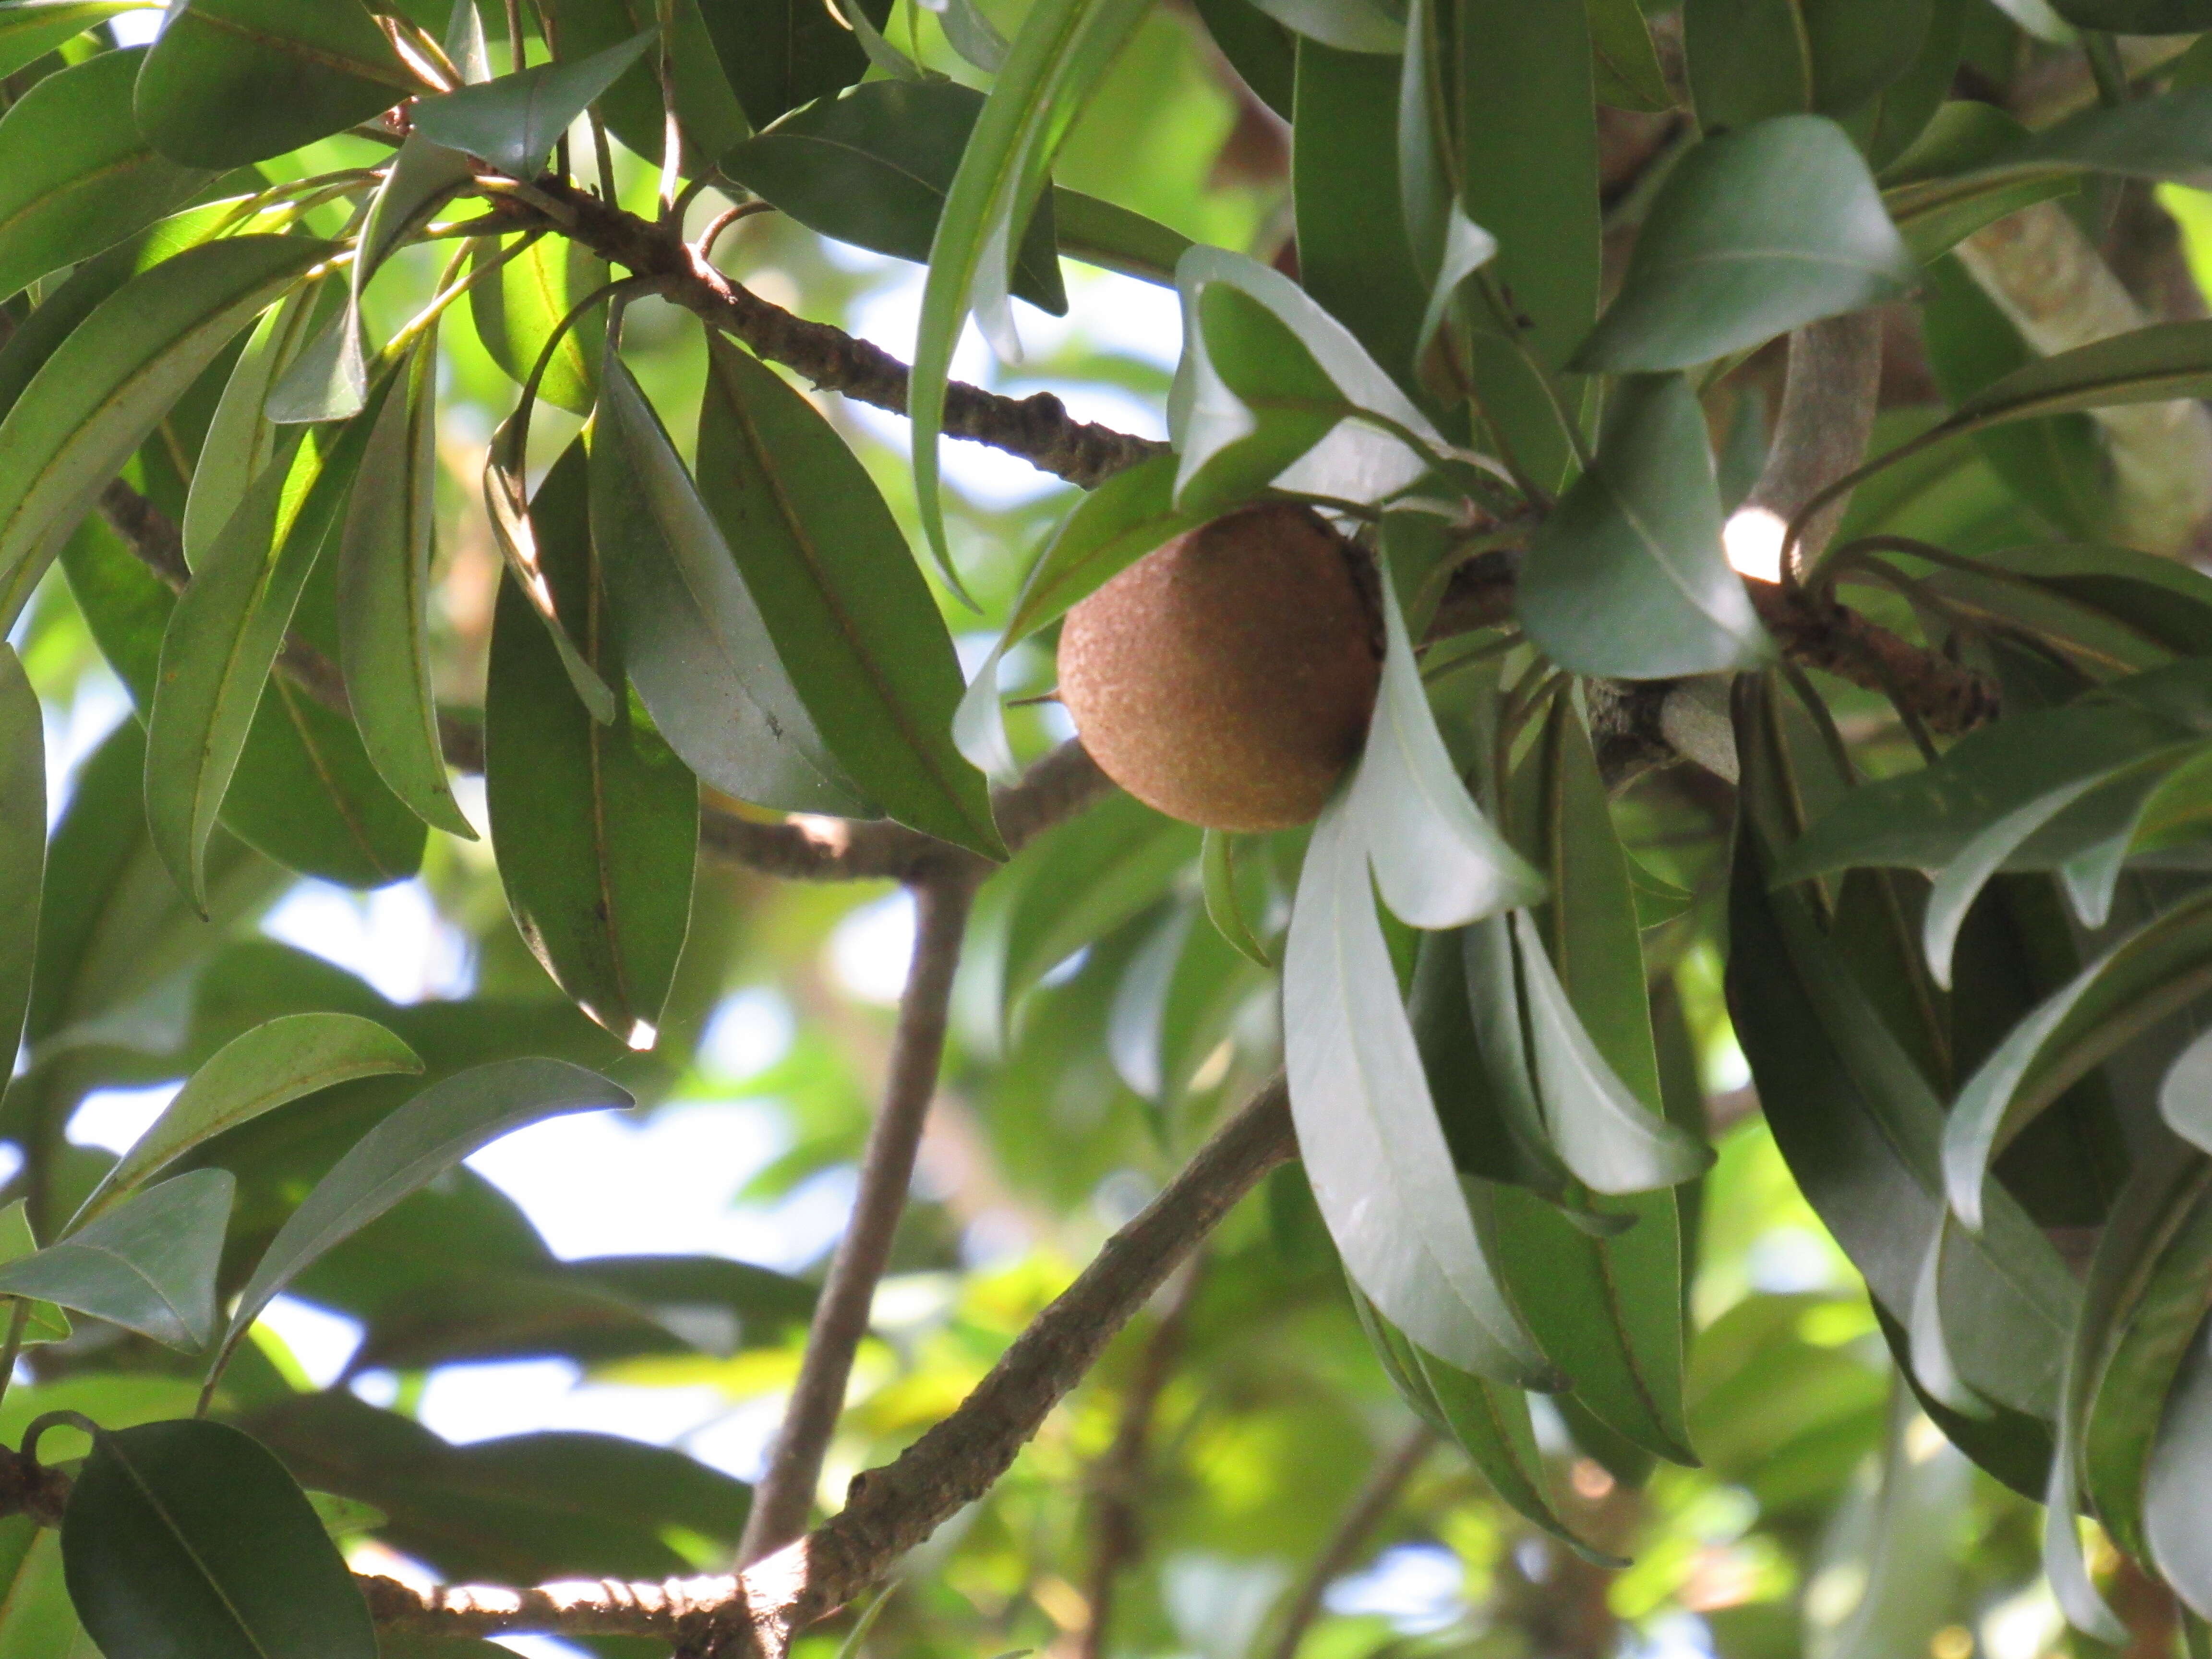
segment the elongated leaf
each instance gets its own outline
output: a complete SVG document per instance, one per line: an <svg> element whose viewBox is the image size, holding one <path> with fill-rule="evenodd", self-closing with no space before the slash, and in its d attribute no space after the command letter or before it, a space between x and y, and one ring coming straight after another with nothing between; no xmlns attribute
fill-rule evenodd
<svg viewBox="0 0 2212 1659"><path fill-rule="evenodd" d="M952 354L972 304L977 307L985 331L1002 353L1012 343L1004 301L1016 252L1015 226L1027 224L1058 148L1148 8L1146 0L1045 0L1028 13L966 146L932 243L908 392L914 468L921 524L933 553L955 592L966 597L951 563L943 520L938 451Z"/></svg>
<svg viewBox="0 0 2212 1659"><path fill-rule="evenodd" d="M141 228L194 193L210 175L160 155L140 137L131 112L132 86L144 48L102 53L42 80L0 118L0 295L11 295L41 276L82 259Z"/></svg>
<svg viewBox="0 0 2212 1659"><path fill-rule="evenodd" d="M431 826L470 841L477 835L454 801L441 744L427 633L435 529L436 436L435 332L416 346L404 369L404 380L386 398L366 438L356 484L337 544L340 658L352 707L370 757L392 790Z"/></svg>
<svg viewBox="0 0 2212 1659"><path fill-rule="evenodd" d="M2212 6L2204 0L2051 0L2057 15L2078 27L2146 34L2174 33L2212 28Z"/></svg>
<svg viewBox="0 0 2212 1659"><path fill-rule="evenodd" d="M71 1492L61 1538L70 1598L102 1651L113 1656L161 1652L181 1659L376 1659L378 1642L365 1603L307 1498L270 1453L237 1429L204 1420L153 1423L99 1436Z"/></svg>
<svg viewBox="0 0 2212 1659"><path fill-rule="evenodd" d="M1163 286L1172 287L1179 259L1195 244L1181 232L1119 205L1079 191L1055 187L1051 193L1051 210L1055 239L1061 255Z"/></svg>
<svg viewBox="0 0 2212 1659"><path fill-rule="evenodd" d="M1637 112L1658 112L1671 108L1674 100L1659 64L1648 25L1636 0L1589 0L1588 9L1594 56L1596 100L1612 107Z"/></svg>
<svg viewBox="0 0 2212 1659"><path fill-rule="evenodd" d="M1423 929L1459 927L1541 896L1543 878L1507 844L1481 812L1456 772L1436 725L1392 584L1386 579L1380 587L1387 639L1382 678L1365 745L1347 806L1370 852L1383 900L1401 920Z"/></svg>
<svg viewBox="0 0 2212 1659"><path fill-rule="evenodd" d="M41 704L13 647L0 643L0 913L19 919L15 939L0 954L0 1050L13 1059L23 1034L33 981L46 852L46 763Z"/></svg>
<svg viewBox="0 0 2212 1659"><path fill-rule="evenodd" d="M485 788L500 874L519 931L558 984L587 1013L636 1049L652 1047L689 920L698 817L697 784L657 735L625 706L604 726L579 701L544 626L510 574L504 582L495 617L486 702ZM574 444L549 474L532 506L547 528L539 545L544 568L563 614L594 618L586 454ZM612 641L603 635L585 641L594 665L611 685L624 684Z"/></svg>
<svg viewBox="0 0 2212 1659"><path fill-rule="evenodd" d="M1531 541L1517 592L1517 612L1533 640L1559 665L1582 673L1653 678L1755 666L1772 648L1722 546L1720 500L1702 413L1685 377L1641 374L1620 381L1609 403L1595 463L1563 497Z"/></svg>
<svg viewBox="0 0 2212 1659"><path fill-rule="evenodd" d="M1686 0L1683 15L1684 41L1692 100L1701 131L1712 136L1747 127L1764 119L1803 112L1812 106L1812 64L1800 8L1794 0Z"/></svg>
<svg viewBox="0 0 2212 1659"><path fill-rule="evenodd" d="M360 0L193 0L170 21L141 70L135 100L137 125L166 154L196 166L225 167L262 160L355 125L422 90Z"/></svg>
<svg viewBox="0 0 2212 1659"><path fill-rule="evenodd" d="M647 29L617 45L579 59L546 64L419 101L414 108L414 129L437 144L479 157L512 177L532 179L556 141L579 116L642 56L656 35Z"/></svg>
<svg viewBox="0 0 2212 1659"><path fill-rule="evenodd" d="M108 18L130 11L147 9L152 0L10 0L0 7L0 76L9 76Z"/></svg>
<svg viewBox="0 0 2212 1659"><path fill-rule="evenodd" d="M1285 1042L1292 1109L1309 1179L1348 1271L1376 1306L1423 1346L1466 1370L1526 1386L1548 1381L1548 1371L1533 1339L1497 1283L1435 1115L1375 908L1358 817L1341 798L1322 811L1310 842L1287 945L1285 974Z"/></svg>
<svg viewBox="0 0 2212 1659"><path fill-rule="evenodd" d="M2212 1360L2199 1325L2165 1406L2146 1472L2143 1498L2144 1533L2150 1557L2160 1574L2200 1619L2212 1607L2212 1550L2207 1547L2203 1516L2205 1480L2212 1475Z"/></svg>
<svg viewBox="0 0 2212 1659"><path fill-rule="evenodd" d="M319 1090L356 1078L422 1071L423 1062L409 1046L376 1023L340 1012L285 1015L257 1026L228 1042L199 1066L164 1112L110 1170L84 1202L67 1231L73 1233L123 1202L143 1183L198 1146L253 1117Z"/></svg>
<svg viewBox="0 0 2212 1659"><path fill-rule="evenodd" d="M1843 130L1822 117L1792 115L1764 121L1698 146L1668 176L1639 235L1620 294L1573 359L1577 368L1623 372L1685 368L1747 347L1808 323L1901 297L1916 281L1916 263L1886 211L1863 158Z"/></svg>
<svg viewBox="0 0 2212 1659"><path fill-rule="evenodd" d="M195 1352L205 1347L216 1329L216 1279L235 1183L227 1170L200 1169L146 1188L73 1235L29 1256L0 1264L0 1292L42 1299L124 1327L177 1348Z"/></svg>
<svg viewBox="0 0 2212 1659"><path fill-rule="evenodd" d="M871 805L832 757L775 647L759 606L716 522L611 340L601 367L602 396L589 444L592 538L613 606L615 635L632 683L669 744L704 781L744 800L789 810L870 816Z"/></svg>
<svg viewBox="0 0 2212 1659"><path fill-rule="evenodd" d="M927 261L946 197L984 100L983 94L950 81L885 81L869 82L799 109L731 150L721 161L723 172L822 234L898 257ZM1067 301L1056 258L1053 194L1047 193L1028 222L1017 254L1010 292L1054 314L1065 314Z"/></svg>
<svg viewBox="0 0 2212 1659"><path fill-rule="evenodd" d="M194 461L181 531L187 564L197 570L246 495L251 483L274 459L283 433L264 411L272 386L304 347L316 325L321 302L331 298L335 285L328 281L296 289L261 318L235 363Z"/></svg>
<svg viewBox="0 0 2212 1659"><path fill-rule="evenodd" d="M560 324L577 304L607 282L607 265L580 245L563 237L546 236L475 283L469 294L472 320L486 350L518 385L525 382ZM578 319L555 349L538 386L539 397L580 416L590 412L596 397L598 364L604 341L603 319L596 310ZM479 270L500 256L500 245L487 238L472 252L472 264Z"/></svg>
<svg viewBox="0 0 2212 1659"><path fill-rule="evenodd" d="M2081 1075L2139 1033L2212 987L2212 895L2199 894L2169 910L2094 963L2019 1023L1987 1058L1961 1090L1946 1125L1943 1163L1951 1206L1969 1226L1979 1227L1984 1210L1988 1165L2024 1125Z"/></svg>
<svg viewBox="0 0 2212 1659"><path fill-rule="evenodd" d="M133 277L103 301L49 357L0 422L0 623L11 623L52 555L58 539L148 434L162 414L252 316L329 249L309 240L253 235L204 243Z"/></svg>
<svg viewBox="0 0 2212 1659"><path fill-rule="evenodd" d="M2040 360L2008 375L1962 403L1938 431L1976 430L2015 419L2136 403L2198 396L2212 383L2212 323L2158 324Z"/></svg>
<svg viewBox="0 0 2212 1659"><path fill-rule="evenodd" d="M869 65L852 27L847 27L848 4L835 11L812 0L727 0L702 9L702 15L728 82L755 131L762 130L789 111L859 82ZM888 21L890 9L884 0L869 0L859 9L870 26L879 30Z"/></svg>
<svg viewBox="0 0 2212 1659"><path fill-rule="evenodd" d="M1007 916L1003 995L1009 1006L1068 957L1155 905L1198 851L1200 837L1190 826L1176 823L1126 795L1116 794L1071 823L1056 827L1024 852L1018 870L1026 867L1026 877Z"/></svg>
<svg viewBox="0 0 2212 1659"><path fill-rule="evenodd" d="M216 1359L218 1367L271 1299L316 1259L475 1151L524 1124L569 1112L626 1108L633 1103L628 1092L588 1070L555 1060L519 1059L495 1062L464 1071L422 1091L362 1138L320 1181L273 1239L238 1301Z"/></svg>
<svg viewBox="0 0 2212 1659"><path fill-rule="evenodd" d="M19 1198L0 1210L0 1262L15 1261L34 1253L38 1247L27 1215L28 1199ZM72 1333L72 1325L66 1314L56 1304L43 1300L27 1303L28 1310L23 1330L24 1346L40 1345L67 1340ZM0 1656L8 1654L6 1647L0 1644Z"/></svg>
<svg viewBox="0 0 2212 1659"><path fill-rule="evenodd" d="M780 656L840 769L894 818L989 857L1004 856L983 776L955 749L951 726L964 688L951 641L896 522L858 457L813 405L768 367L720 337L709 337L709 374L699 426L698 491L728 545Z"/></svg>

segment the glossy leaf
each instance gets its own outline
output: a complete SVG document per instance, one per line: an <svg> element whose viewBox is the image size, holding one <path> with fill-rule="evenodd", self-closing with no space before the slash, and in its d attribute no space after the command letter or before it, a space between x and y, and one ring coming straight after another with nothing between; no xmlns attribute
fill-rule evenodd
<svg viewBox="0 0 2212 1659"><path fill-rule="evenodd" d="M197 572L258 475L274 460L283 434L264 411L272 386L303 349L315 328L321 305L335 285L325 281L297 288L261 317L234 366L192 465L186 508L180 524L186 563Z"/></svg>
<svg viewBox="0 0 2212 1659"><path fill-rule="evenodd" d="M2212 895L2200 893L2175 906L2092 963L2015 1025L1963 1086L1945 1127L1944 1168L1951 1206L1971 1228L1981 1225L1985 1208L1984 1187L1990 1162L2022 1127L2082 1074L2132 1037L2212 987Z"/></svg>
<svg viewBox="0 0 2212 1659"><path fill-rule="evenodd" d="M0 6L0 76L10 76L110 17L148 8L152 0L11 0Z"/></svg>
<svg viewBox="0 0 2212 1659"><path fill-rule="evenodd" d="M860 460L813 404L768 367L725 338L709 337L709 375L699 424L698 486L786 667L839 768L893 818L990 857L1004 856L983 776L955 749L951 726L964 687L951 639L896 520Z"/></svg>
<svg viewBox="0 0 2212 1659"><path fill-rule="evenodd" d="M233 1176L222 1170L198 1170L145 1188L72 1235L32 1255L0 1264L0 1292L41 1299L116 1324L176 1348L194 1352L204 1348L216 1330L216 1278L235 1185Z"/></svg>
<svg viewBox="0 0 2212 1659"><path fill-rule="evenodd" d="M328 250L312 240L255 235L204 243L131 278L100 303L53 352L0 421L0 622L12 621L52 555L57 532L65 531L146 436L163 413L254 313Z"/></svg>
<svg viewBox="0 0 2212 1659"><path fill-rule="evenodd" d="M0 118L0 295L11 295L42 276L81 260L145 226L198 191L210 173L184 167L154 150L139 135L130 110L133 82L144 48L102 53L41 80Z"/></svg>
<svg viewBox="0 0 2212 1659"><path fill-rule="evenodd" d="M1386 641L1382 678L1364 746L1346 807L1371 857L1382 898L1401 920L1420 928L1453 928L1538 898L1543 891L1542 878L1506 843L1477 806L1451 760L1430 707L1395 590L1387 580L1380 586Z"/></svg>
<svg viewBox="0 0 2212 1659"><path fill-rule="evenodd" d="M167 155L198 167L226 167L263 160L359 123L422 90L360 0L192 0L166 27L140 73L135 102L138 126Z"/></svg>
<svg viewBox="0 0 2212 1659"><path fill-rule="evenodd" d="M469 295L472 321L486 350L518 385L525 383L560 324L580 301L607 282L607 266L578 243L559 236L545 236L476 282ZM603 319L596 310L579 318L555 349L538 385L538 397L573 413L589 414L596 397L598 365L604 342ZM501 255L500 245L488 239L479 243L471 256L472 269L482 271Z"/></svg>
<svg viewBox="0 0 2212 1659"><path fill-rule="evenodd" d="M10 946L0 954L0 1050L12 1058L20 1045L31 993L46 853L46 758L42 708L14 647L0 644L0 913L19 918L19 933Z"/></svg>
<svg viewBox="0 0 2212 1659"><path fill-rule="evenodd" d="M27 1216L28 1199L20 1197L0 1210L0 1262L12 1261L32 1255L38 1248ZM71 1322L64 1310L52 1302L29 1301L21 1339L26 1346L66 1340L72 1334ZM0 1643L0 1659L3 1659L9 1650ZM9 1306L11 1325L14 1304Z"/></svg>
<svg viewBox="0 0 2212 1659"><path fill-rule="evenodd" d="M435 527L436 441L435 337L433 332L414 349L369 429L345 520L337 544L340 655L350 701L368 753L391 789L431 826L470 841L477 835L454 801L441 744L427 633Z"/></svg>
<svg viewBox="0 0 2212 1659"><path fill-rule="evenodd" d="M995 347L1006 356L1012 329L1004 302L1017 251L1014 226L1028 222L1057 151L1088 99L1145 15L1145 0L1044 0L1027 15L966 145L932 243L908 394L916 492L922 528L933 556L956 593L966 596L951 562L943 520L938 450L953 352L972 306Z"/></svg>
<svg viewBox="0 0 2212 1659"><path fill-rule="evenodd" d="M418 1094L357 1141L314 1188L279 1231L240 1294L216 1360L218 1367L270 1300L317 1258L475 1151L526 1123L566 1113L626 1108L633 1103L629 1093L592 1072L556 1060L517 1059L483 1065L459 1073Z"/></svg>
<svg viewBox="0 0 2212 1659"><path fill-rule="evenodd" d="M793 109L860 82L868 66L865 53L842 17L816 0L728 0L702 8L702 13L727 80L757 132ZM879 29L888 20L890 8L880 0L870 0L860 8L869 24Z"/></svg>
<svg viewBox="0 0 2212 1659"><path fill-rule="evenodd" d="M414 108L414 129L439 145L479 157L513 178L532 179L557 140L577 118L643 55L656 36L650 29L585 58L538 65L485 82L421 100Z"/></svg>
<svg viewBox="0 0 2212 1659"><path fill-rule="evenodd" d="M304 1096L356 1078L420 1072L423 1062L408 1045L375 1022L343 1012L310 1012L283 1016L257 1026L229 1042L196 1070L166 1109L112 1168L73 1218L64 1235L76 1232L127 1200L144 1182L214 1136Z"/></svg>
<svg viewBox="0 0 2212 1659"><path fill-rule="evenodd" d="M1435 1115L1375 908L1360 820L1342 798L1324 810L1310 842L1285 950L1284 1031L1291 1108L1310 1181L1350 1274L1378 1309L1423 1346L1464 1369L1528 1387L1549 1376L1540 1351L1498 1283Z"/></svg>
<svg viewBox="0 0 2212 1659"><path fill-rule="evenodd" d="M1839 126L1820 117L1786 115L1698 145L1670 173L1644 224L1619 296L1573 358L1577 368L1624 372L1684 368L1755 344L1806 324L1901 297L1916 282L1917 264L1886 211L1863 158Z"/></svg>
<svg viewBox="0 0 2212 1659"><path fill-rule="evenodd" d="M633 684L667 743L702 781L742 799L784 809L868 816L868 801L832 757L775 649L765 621L727 543L641 390L610 342L601 366L602 397L589 441L592 536L612 606L614 634Z"/></svg>
<svg viewBox="0 0 2212 1659"><path fill-rule="evenodd" d="M927 261L950 186L985 100L982 94L953 82L873 81L799 108L731 150L720 162L723 172L817 233L899 258ZM1016 255L1011 292L1054 314L1065 314L1067 301L1057 261L1052 192L1044 194L1028 223Z"/></svg>
<svg viewBox="0 0 2212 1659"><path fill-rule="evenodd" d="M1582 673L1646 679L1753 666L1771 651L1740 578L1723 551L1720 501L1703 415L1683 376L1640 375L1620 381L1610 401L1595 462L1560 501L1532 539L1517 592L1517 611L1532 640L1560 665Z"/></svg>
<svg viewBox="0 0 2212 1659"><path fill-rule="evenodd" d="M592 1017L636 1049L652 1047L689 921L698 819L697 782L625 702L614 721L601 725L578 699L544 624L511 575L504 580L495 617L486 700L485 790L501 877L518 929L557 984ZM563 614L599 620L593 598L586 454L574 444L549 474L532 507L547 530L538 544L544 568ZM624 683L611 640L602 636L585 641L592 662L611 685Z"/></svg>
<svg viewBox="0 0 2212 1659"><path fill-rule="evenodd" d="M101 1651L113 1656L161 1652L181 1659L376 1659L377 1640L365 1603L308 1499L270 1453L235 1428L203 1420L152 1423L98 1436L72 1490L61 1539L70 1597Z"/></svg>

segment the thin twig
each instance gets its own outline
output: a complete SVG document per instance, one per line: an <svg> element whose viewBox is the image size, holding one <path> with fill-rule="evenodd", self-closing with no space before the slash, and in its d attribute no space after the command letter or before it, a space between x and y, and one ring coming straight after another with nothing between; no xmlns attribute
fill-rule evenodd
<svg viewBox="0 0 2212 1659"><path fill-rule="evenodd" d="M1354 1564L1370 1534L1387 1515L1437 1443L1436 1434L1424 1424L1411 1431L1375 1468L1346 1510L1335 1529L1308 1566L1290 1598L1283 1622L1271 1650L1271 1659L1294 1659L1306 1633L1321 1612L1327 1588Z"/></svg>
<svg viewBox="0 0 2212 1659"><path fill-rule="evenodd" d="M799 1371L765 1474L757 1486L737 1559L742 1568L785 1546L806 1530L826 1452L840 1418L856 1351L868 1328L873 1296L886 1267L912 1180L917 1152L937 1084L948 1023L950 1001L975 885L961 876L941 876L914 885L916 938L900 1004L884 1100L866 1143L852 1214L832 1260L812 1320Z"/></svg>
<svg viewBox="0 0 2212 1659"><path fill-rule="evenodd" d="M1087 1598L1088 1619L1077 1650L1082 1659L1097 1659L1103 1653L1115 1588L1122 1572L1143 1556L1141 1502L1148 1480L1149 1449L1158 1404L1181 1353L1189 1316L1203 1273L1202 1258L1182 1272L1167 1307L1147 1340L1124 1393L1115 1437L1090 1472L1094 1510L1094 1553Z"/></svg>
<svg viewBox="0 0 2212 1659"><path fill-rule="evenodd" d="M429 1635L485 1635L510 1631L658 1635L705 1659L782 1659L795 1632L861 1594L954 1513L989 1490L1057 1404L1093 1366L1103 1349L1184 1259L1268 1171L1295 1153L1285 1089L1279 1078L1231 1116L1141 1215L1116 1233L1075 1281L1026 1328L963 1403L888 1466L855 1478L844 1510L806 1538L737 1575L643 1584L590 1580L523 1590L485 1586L445 1587L425 1595L380 1577L357 1580L380 1626Z"/></svg>

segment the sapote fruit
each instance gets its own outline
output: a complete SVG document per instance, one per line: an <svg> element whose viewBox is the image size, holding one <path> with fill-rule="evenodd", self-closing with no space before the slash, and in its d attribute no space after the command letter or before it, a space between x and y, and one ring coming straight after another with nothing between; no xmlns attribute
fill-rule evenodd
<svg viewBox="0 0 2212 1659"><path fill-rule="evenodd" d="M1273 502L1229 514L1168 543L1128 568L1068 612L1058 651L1060 694L1087 749L1105 773L1139 799L1176 818L1220 830L1260 831L1301 824L1316 817L1362 744L1380 676L1376 613L1360 579L1358 550L1305 507Z"/></svg>

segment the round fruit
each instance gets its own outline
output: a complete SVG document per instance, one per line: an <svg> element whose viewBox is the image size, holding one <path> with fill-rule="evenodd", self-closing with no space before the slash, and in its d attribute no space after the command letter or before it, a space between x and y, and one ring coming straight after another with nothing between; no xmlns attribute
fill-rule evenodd
<svg viewBox="0 0 2212 1659"><path fill-rule="evenodd" d="M1087 749L1105 773L1141 801L1185 822L1230 831L1273 830L1309 822L1321 811L1363 741L1380 675L1374 614L1352 568L1357 552L1308 508L1276 502L1232 513L1171 541L1125 570L1068 612L1058 652L1060 693Z"/></svg>

